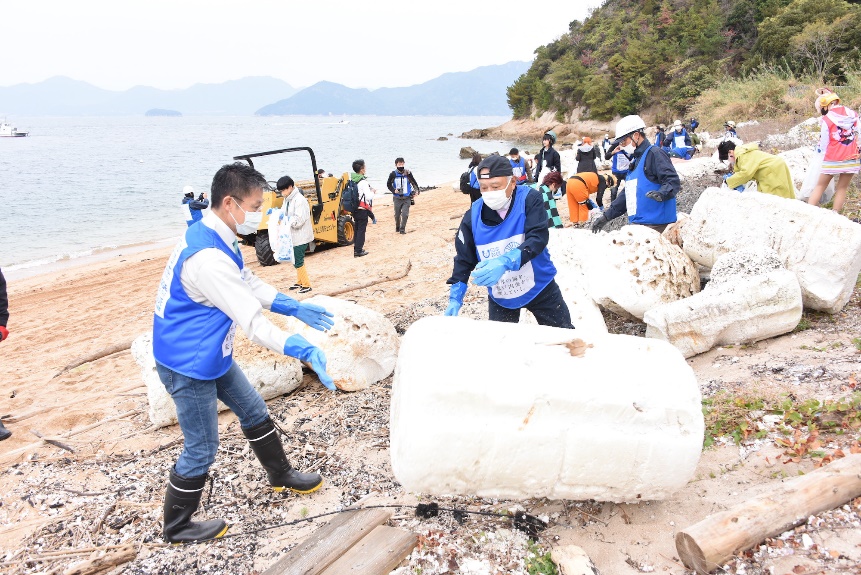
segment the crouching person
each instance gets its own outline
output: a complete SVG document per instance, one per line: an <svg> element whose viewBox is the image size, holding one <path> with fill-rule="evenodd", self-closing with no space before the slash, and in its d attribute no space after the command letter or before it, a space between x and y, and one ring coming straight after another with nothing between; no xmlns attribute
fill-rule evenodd
<svg viewBox="0 0 861 575"><path fill-rule="evenodd" d="M316 329L325 330L333 325L331 314L321 307L302 303L279 293L245 268L235 235L254 233L260 223L265 177L248 165L237 163L223 166L214 177L211 189L211 212L197 225L189 227L168 261L158 291L154 316L153 347L158 375L176 404L178 420L184 439L183 450L169 476L165 498L163 537L171 543L217 538L227 532L227 523L219 519L192 523L191 518L200 502L209 469L214 461L218 444L217 400L223 401L237 416L246 438L276 491L314 492L323 484L320 474L299 472L290 465L265 403L232 358L234 335L238 323L249 339L270 349L309 363L325 386L334 389L332 378L327 374L325 354L299 335L289 335L274 326L262 313L264 307L278 314L293 316Z"/></svg>
<svg viewBox="0 0 861 575"><path fill-rule="evenodd" d="M492 155L483 160L476 169L481 195L464 215L455 239L456 252L453 273L447 283L451 284L449 302L445 315L456 316L460 310L470 277L475 285L488 287L489 320L515 323L519 321L521 307L532 312L539 324L573 329L569 311L555 280L556 270L547 251L549 237L547 212L540 192L529 187L516 185L510 161L498 155Z"/></svg>

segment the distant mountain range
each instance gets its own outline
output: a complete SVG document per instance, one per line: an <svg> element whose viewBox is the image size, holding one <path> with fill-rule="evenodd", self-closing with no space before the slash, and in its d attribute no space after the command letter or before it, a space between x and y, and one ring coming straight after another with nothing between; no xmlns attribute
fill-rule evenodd
<svg viewBox="0 0 861 575"><path fill-rule="evenodd" d="M510 62L506 64L480 67L468 72L448 73L421 84L403 88L357 89L324 81L299 91L283 81L270 77L249 77L217 84L197 84L182 90L164 90L141 86L122 91L105 90L85 82L59 76L37 83L0 87L0 114L24 116L141 115L152 109L176 111L183 115L326 115L330 114L407 115L509 115L505 89L529 69L530 62Z"/></svg>
<svg viewBox="0 0 861 575"><path fill-rule="evenodd" d="M507 103L506 88L529 69L530 62L510 62L506 64L480 67L468 72L448 73L421 84L402 88L356 89L329 82L320 82L302 90L290 97L260 108L255 114L264 116L275 115L359 114L384 115L509 115L510 111Z"/></svg>
<svg viewBox="0 0 861 575"><path fill-rule="evenodd" d="M266 103L295 94L297 90L284 81L270 77L248 77L217 84L196 84L188 88L179 90L163 90L140 85L124 91L114 91L102 89L85 82L59 76L37 83L0 87L0 113L13 115L72 115L141 115L153 108L175 110L185 115L250 115Z"/></svg>

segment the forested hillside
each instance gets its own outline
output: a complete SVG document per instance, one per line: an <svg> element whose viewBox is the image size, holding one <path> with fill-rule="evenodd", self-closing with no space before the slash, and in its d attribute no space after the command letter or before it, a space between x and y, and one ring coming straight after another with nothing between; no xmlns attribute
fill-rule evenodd
<svg viewBox="0 0 861 575"><path fill-rule="evenodd" d="M507 89L508 103L516 118L528 118L553 110L560 122L570 118L572 111L581 119L603 119L649 110L661 115L685 113L692 107L698 95L726 80L772 67L794 75L815 75L820 82L840 83L847 71L861 67L861 0L607 0L584 21L573 21L564 36L536 50L536 57L529 70Z"/></svg>

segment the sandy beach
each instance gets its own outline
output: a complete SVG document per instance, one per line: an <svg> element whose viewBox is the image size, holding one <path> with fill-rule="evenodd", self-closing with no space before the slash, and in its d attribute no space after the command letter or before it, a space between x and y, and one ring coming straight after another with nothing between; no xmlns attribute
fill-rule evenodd
<svg viewBox="0 0 861 575"><path fill-rule="evenodd" d="M87 548L132 541L139 545L138 559L113 572L158 573L209 568L240 572L261 572L317 526L283 527L257 536L193 548L159 547L164 472L180 452L178 427L155 429L148 422L146 395L138 367L128 351L121 351L60 374L64 367L96 351L124 345L151 328L155 291L171 247L114 253L105 259L9 281L11 338L0 345L0 414L14 435L0 444L0 570L11 573L43 572L71 564L79 556L39 563L23 561L28 553L42 553L72 546ZM223 445L217 463L221 477L256 477L228 489L217 487L208 514L226 513L234 531L333 510L356 501L414 504L417 496L403 492L391 474L388 458L387 415L390 378L361 393L336 395L325 392L315 377L306 374L303 386L288 396L269 402L274 415L299 437L327 437L321 444L288 446L301 463L317 461L328 482L320 493L307 497L273 495L264 489L262 472L247 455L235 417L227 411L219 417ZM626 505L549 501L507 502L454 498L445 503L477 509L507 509L518 504L529 512L550 518L551 527L539 541L545 548L565 542L582 546L603 573L684 572L673 545L674 532L714 512L768 490L770 483L814 469L810 458L784 463L784 449L765 439L741 448L730 440L704 451L695 479L669 501ZM395 233L389 195L376 203L377 225L368 224L367 257L355 259L351 248L331 248L313 254L305 259L314 289L310 296L400 274L411 264L407 277L341 295L388 316L401 332L419 317L441 313L447 300L455 231L468 204L468 198L448 185L421 194L411 212L406 236ZM849 303L836 317L813 317L810 329L748 346L718 348L689 360L704 393L761 391L773 395L791 392L796 399L842 397L860 366L851 338L858 337L859 288ZM495 531L510 553L524 553L526 539L511 532L509 523L473 521L462 526L446 518L421 522L405 510L392 523L427 536L437 532L438 543L418 550L399 574L423 565L423 574L449 571L433 565L435 551L490 564L494 569L477 573L516 572L477 534ZM822 549L837 550L846 560L833 559L834 566L861 562L861 530L840 522L857 520L861 504L858 499L841 511L848 519L825 514L810 534ZM242 246L246 265L263 279L284 291L296 281L293 266L260 267L251 247ZM803 553L749 561L787 572L797 565L824 565L808 547ZM353 407L377 417L363 432L347 431ZM463 313L477 316L485 306L483 291L471 286ZM73 447L73 454L39 440L35 432ZM116 491L117 482L138 484L133 496ZM123 509L135 509L127 523L111 521ZM850 436L827 449L850 449ZM239 350L251 345L239 334Z"/></svg>

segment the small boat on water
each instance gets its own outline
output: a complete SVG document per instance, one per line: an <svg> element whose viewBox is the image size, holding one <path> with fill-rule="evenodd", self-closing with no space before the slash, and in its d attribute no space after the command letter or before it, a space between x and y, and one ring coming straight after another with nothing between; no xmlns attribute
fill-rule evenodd
<svg viewBox="0 0 861 575"><path fill-rule="evenodd" d="M28 136L29 132L24 132L18 131L16 127L14 127L10 124L5 121L0 122L0 137L24 137Z"/></svg>

